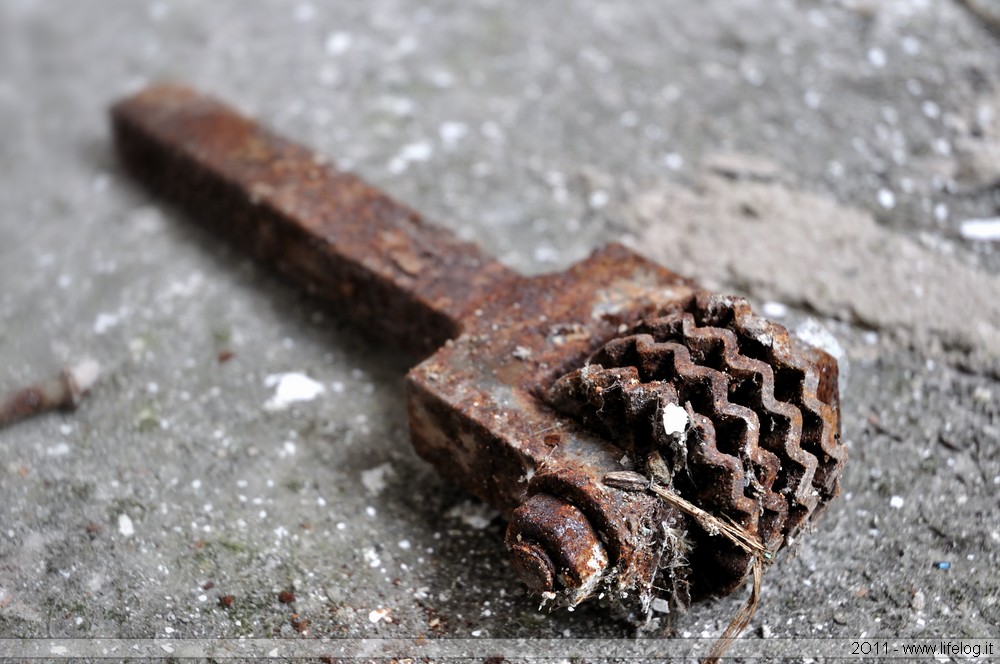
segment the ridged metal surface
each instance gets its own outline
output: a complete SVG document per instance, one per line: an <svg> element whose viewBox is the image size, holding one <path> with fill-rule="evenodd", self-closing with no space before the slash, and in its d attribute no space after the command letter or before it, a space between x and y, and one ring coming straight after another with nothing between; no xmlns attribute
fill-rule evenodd
<svg viewBox="0 0 1000 664"><path fill-rule="evenodd" d="M634 454L647 473L686 499L715 514L724 515L759 538L770 550L776 550L801 531L813 514L839 492L839 475L846 458L846 448L840 443L835 391L828 383L837 381L835 372L797 351L785 328L754 315L746 300L701 292L662 315L645 320L593 353L585 366L558 379L549 392L549 401ZM695 545L690 555L695 594L727 593L747 575L750 557L739 549L708 540L692 529ZM686 409L689 424L683 433L664 431L663 410L671 404Z"/></svg>

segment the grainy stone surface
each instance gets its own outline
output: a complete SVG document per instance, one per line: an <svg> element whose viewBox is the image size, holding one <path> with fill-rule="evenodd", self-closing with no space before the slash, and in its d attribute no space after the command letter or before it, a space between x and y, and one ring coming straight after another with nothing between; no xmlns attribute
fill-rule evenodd
<svg viewBox="0 0 1000 664"><path fill-rule="evenodd" d="M967 241L958 230L965 219L997 217L1000 206L1000 51L995 32L964 4L945 0L636 2L293 3L5 0L0 9L0 385L14 387L86 355L105 366L105 378L76 414L45 416L0 432L0 636L110 637L299 636L290 614L309 620L309 636L632 636L634 630L591 608L548 616L523 592L502 554L502 524L443 481L408 446L401 384L406 358L366 343L365 335L254 267L121 174L111 151L105 110L112 101L152 81L180 78L217 95L359 173L519 269L532 273L564 267L607 240L629 237L644 251L718 287L764 300L792 326L815 314L845 349L844 435L852 447L842 497L800 547L768 572L754 630L772 637L994 637L1000 620L1000 383L995 351L999 244ZM781 240L742 243L754 210L708 216L688 252L678 216L700 210L707 176L713 198L737 201L751 188L763 207L812 201L832 214L794 228L795 211L782 210ZM743 598L704 604L672 621L676 634L715 636ZM272 409L279 374L304 374L325 388L313 398ZM856 223L847 234L835 221L849 207ZM978 325L955 342L947 331L970 323ZM839 270L823 260L845 260L863 271ZM294 605L278 601L283 590L294 591Z"/></svg>

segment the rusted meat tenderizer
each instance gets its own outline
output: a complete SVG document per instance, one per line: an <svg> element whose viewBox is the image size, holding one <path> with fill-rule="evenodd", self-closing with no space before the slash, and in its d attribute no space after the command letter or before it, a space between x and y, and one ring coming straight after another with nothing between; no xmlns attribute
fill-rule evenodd
<svg viewBox="0 0 1000 664"><path fill-rule="evenodd" d="M837 493L846 450L839 440L837 365L833 357L790 336L784 328L756 316L744 300L703 292L687 280L615 243L560 273L524 278L353 175L336 170L323 156L274 135L215 100L182 86L162 85L119 102L111 113L121 159L136 177L378 337L396 343L425 359L406 375L410 429L416 452L465 489L501 510L509 520L505 542L515 569L530 589L558 607L597 597L642 621L655 608L682 609L694 598L731 593L779 549L796 537Z"/></svg>

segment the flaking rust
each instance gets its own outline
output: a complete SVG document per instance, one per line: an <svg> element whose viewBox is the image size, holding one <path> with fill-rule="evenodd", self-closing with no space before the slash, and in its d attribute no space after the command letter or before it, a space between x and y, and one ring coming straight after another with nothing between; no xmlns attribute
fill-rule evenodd
<svg viewBox="0 0 1000 664"><path fill-rule="evenodd" d="M836 360L790 337L783 327L756 317L743 300L702 293L695 284L617 244L610 245L563 272L530 278L518 275L352 175L338 171L315 153L271 134L219 102L182 86L155 86L117 104L112 111L114 133L124 164L140 179L379 338L403 346L423 360L405 377L411 436L418 453L467 490L500 509L509 520L506 542L515 571L549 606L572 606L596 597L642 621L657 607L684 608L691 599L729 593L807 526L838 492L838 479L847 455L840 443Z"/></svg>

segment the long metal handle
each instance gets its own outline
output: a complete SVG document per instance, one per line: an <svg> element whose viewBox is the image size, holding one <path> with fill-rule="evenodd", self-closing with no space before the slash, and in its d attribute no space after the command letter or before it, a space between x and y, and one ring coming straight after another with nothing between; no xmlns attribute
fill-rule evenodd
<svg viewBox="0 0 1000 664"><path fill-rule="evenodd" d="M447 231L424 222L420 215L352 174L335 170L322 155L275 135L215 99L181 85L155 85L112 106L111 117L117 149L128 170L148 186L298 284L335 306L341 314L366 330L424 356L461 332L461 322L497 285L515 281L520 277L472 244L460 241Z"/></svg>

